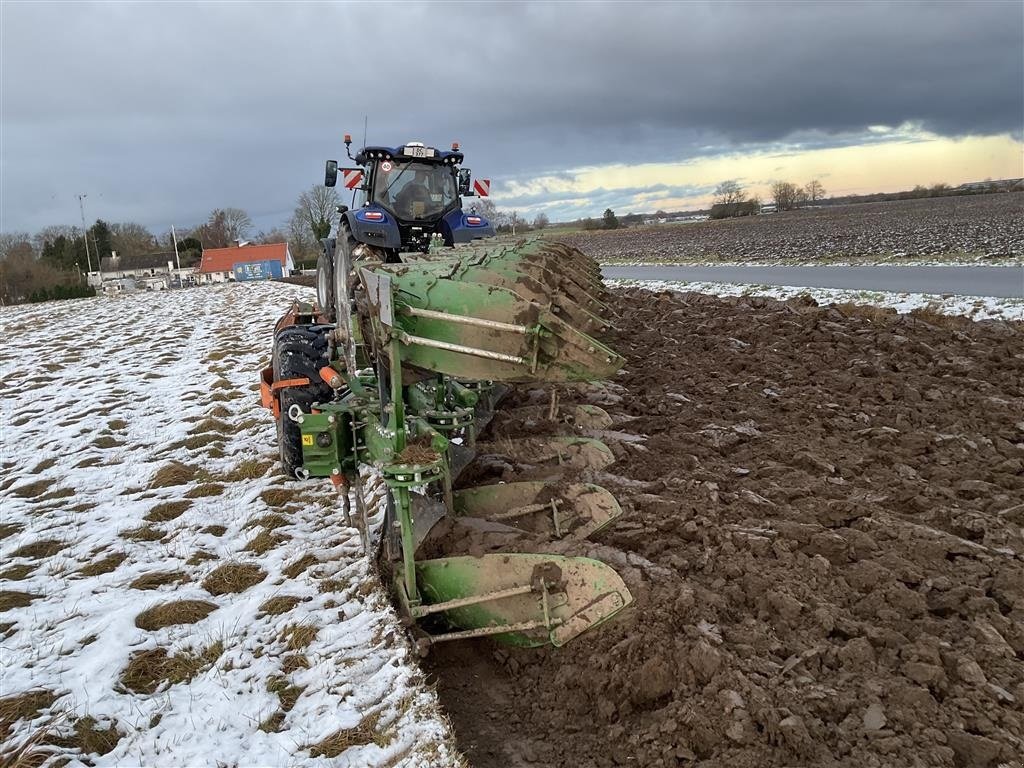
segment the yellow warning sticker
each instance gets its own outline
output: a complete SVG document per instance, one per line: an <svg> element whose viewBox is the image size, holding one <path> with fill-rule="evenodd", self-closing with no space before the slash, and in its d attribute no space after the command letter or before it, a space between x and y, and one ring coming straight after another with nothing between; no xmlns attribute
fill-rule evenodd
<svg viewBox="0 0 1024 768"><path fill-rule="evenodd" d="M311 446L314 444L314 440L313 435L309 434L304 434L306 435L302 435L302 446Z"/></svg>

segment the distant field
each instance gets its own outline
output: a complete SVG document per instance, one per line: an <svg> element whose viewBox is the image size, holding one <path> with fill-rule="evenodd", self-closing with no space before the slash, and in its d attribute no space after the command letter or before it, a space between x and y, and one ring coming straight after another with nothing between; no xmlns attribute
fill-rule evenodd
<svg viewBox="0 0 1024 768"><path fill-rule="evenodd" d="M849 205L699 223L652 225L612 231L552 233L553 237L574 244L603 263L628 262L710 263L719 262L794 263L937 262L1020 263L1024 254L1024 193L997 194Z"/></svg>

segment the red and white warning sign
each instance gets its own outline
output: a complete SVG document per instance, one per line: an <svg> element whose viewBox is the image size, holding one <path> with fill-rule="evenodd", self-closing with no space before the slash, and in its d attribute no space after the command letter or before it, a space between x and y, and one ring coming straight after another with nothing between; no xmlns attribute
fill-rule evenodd
<svg viewBox="0 0 1024 768"><path fill-rule="evenodd" d="M474 179L474 190L476 195L484 197L489 195L491 181L488 179Z"/></svg>
<svg viewBox="0 0 1024 768"><path fill-rule="evenodd" d="M363 173L360 169L349 170L343 170L343 183L346 189L354 189L361 185L363 177Z"/></svg>

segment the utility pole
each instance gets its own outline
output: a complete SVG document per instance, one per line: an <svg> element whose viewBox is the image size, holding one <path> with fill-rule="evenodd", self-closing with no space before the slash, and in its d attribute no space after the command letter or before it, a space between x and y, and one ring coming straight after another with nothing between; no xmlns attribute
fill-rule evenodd
<svg viewBox="0 0 1024 768"><path fill-rule="evenodd" d="M85 223L84 208L83 199L88 196L85 194L78 194L77 197L80 204L80 211L83 229L83 239L85 243L88 269L88 274L91 274L92 270L91 265L91 257L89 252L88 237L88 232ZM97 253L98 259L101 257Z"/></svg>
<svg viewBox="0 0 1024 768"><path fill-rule="evenodd" d="M178 273L179 288L185 287L183 286L178 247L174 226L172 224L171 228L173 244L174 244L175 260Z"/></svg>

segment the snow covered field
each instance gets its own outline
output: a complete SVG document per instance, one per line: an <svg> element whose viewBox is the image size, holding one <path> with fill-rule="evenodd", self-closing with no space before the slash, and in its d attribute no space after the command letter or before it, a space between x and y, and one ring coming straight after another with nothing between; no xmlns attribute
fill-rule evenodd
<svg viewBox="0 0 1024 768"><path fill-rule="evenodd" d="M689 291L721 296L762 296L783 300L806 294L822 305L850 303L860 305L871 305L891 308L902 314L917 310L929 309L943 314L966 316L976 320L994 319L1024 321L1024 300L966 296L943 296L915 293L904 293L799 287L691 282L624 280L607 280L610 287L637 287L652 290Z"/></svg>
<svg viewBox="0 0 1024 768"><path fill-rule="evenodd" d="M367 566L356 530L347 527L328 483L290 481L279 473L272 420L258 405L257 371L269 360L271 325L293 296L312 292L279 284L233 284L182 291L0 308L3 338L0 463L0 764L21 753L22 764L159 765L236 765L429 766L463 764L433 692L426 687L386 594Z"/></svg>

